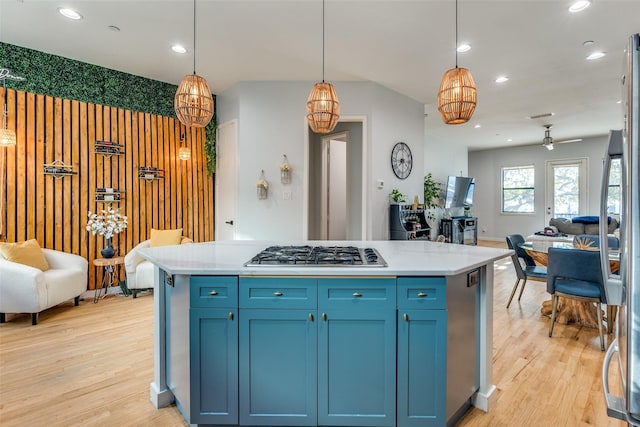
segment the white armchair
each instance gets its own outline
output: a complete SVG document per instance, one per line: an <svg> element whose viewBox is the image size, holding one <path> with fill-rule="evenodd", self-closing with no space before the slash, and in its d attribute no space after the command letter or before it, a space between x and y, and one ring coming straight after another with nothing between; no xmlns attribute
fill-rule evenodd
<svg viewBox="0 0 640 427"><path fill-rule="evenodd" d="M150 240L145 240L133 248L125 257L124 262L126 273L126 280L127 288L133 293L133 298L137 298L137 292L143 290L152 289L154 285L154 271L153 264L140 256L136 251L137 249L148 248L150 244ZM180 244L192 243L191 239L187 237L182 237Z"/></svg>
<svg viewBox="0 0 640 427"><path fill-rule="evenodd" d="M49 249L42 249L50 269L43 272L36 268L9 261L0 253L0 323L4 323L6 319L6 313L30 313L32 317L32 324L37 325L39 312L59 304L67 300L74 299L74 305L78 306L79 298L87 289L88 273L88 263L86 259L80 256Z"/></svg>

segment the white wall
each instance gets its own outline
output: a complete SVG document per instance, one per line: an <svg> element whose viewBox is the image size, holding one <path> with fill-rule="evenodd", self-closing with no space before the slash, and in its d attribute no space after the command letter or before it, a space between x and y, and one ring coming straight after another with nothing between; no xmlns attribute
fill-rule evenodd
<svg viewBox="0 0 640 427"><path fill-rule="evenodd" d="M303 235L304 169L304 144L307 127L305 119L305 103L314 82L242 82L217 96L218 123L223 123L234 119L238 119L238 144L239 160L238 183L239 191L236 235L238 239L267 239L290 240L301 239ZM388 239L388 196L392 188L397 188L409 195L422 194L423 165L423 104L371 82L336 82L335 86L341 105L341 116L365 116L367 120L366 139L367 168L365 185L367 194L367 239ZM412 149L414 160L413 172L407 180L398 180L391 170L390 155L393 145L399 141L405 141ZM283 154L287 154L292 170L292 184L284 186L279 181L279 167ZM265 171L266 180L270 183L268 200L256 199L256 185L261 169ZM376 179L385 180L385 189L379 190L376 186ZM292 200L284 200L283 191L292 191Z"/></svg>
<svg viewBox="0 0 640 427"><path fill-rule="evenodd" d="M548 151L539 145L469 152L469 175L476 178L474 202L472 214L478 217L479 229L478 238L501 240L508 234L517 233L527 236L541 230L545 227L545 183L546 167L545 162L549 160L588 158L588 211L585 215L599 215L599 197L604 157L608 136L588 138L581 142L556 145L554 150ZM535 165L535 214L501 214L501 167Z"/></svg>

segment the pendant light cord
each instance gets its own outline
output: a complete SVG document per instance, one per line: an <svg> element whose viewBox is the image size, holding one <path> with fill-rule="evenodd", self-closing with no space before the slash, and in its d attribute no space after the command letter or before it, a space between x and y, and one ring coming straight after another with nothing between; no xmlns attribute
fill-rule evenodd
<svg viewBox="0 0 640 427"><path fill-rule="evenodd" d="M456 22L455 29L455 58L455 68L458 68L458 0L455 0L455 18Z"/></svg>
<svg viewBox="0 0 640 427"><path fill-rule="evenodd" d="M196 0L194 0L193 3L193 51L194 49L193 56L193 61L194 67L193 65L194 70L193 73L195 76L196 72Z"/></svg>
<svg viewBox="0 0 640 427"><path fill-rule="evenodd" d="M325 0L323 0L322 5L322 81L324 84L325 80Z"/></svg>

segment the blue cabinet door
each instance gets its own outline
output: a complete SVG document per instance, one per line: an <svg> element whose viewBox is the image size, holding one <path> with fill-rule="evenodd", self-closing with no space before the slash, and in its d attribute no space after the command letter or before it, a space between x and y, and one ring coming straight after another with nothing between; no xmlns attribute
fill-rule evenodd
<svg viewBox="0 0 640 427"><path fill-rule="evenodd" d="M190 308L190 315L190 373L191 415L190 424L238 424L238 336L237 309Z"/></svg>
<svg viewBox="0 0 640 427"><path fill-rule="evenodd" d="M242 308L240 312L240 357L239 361L240 373L240 425L280 426L317 426L317 392L316 383L317 361L317 331L315 310L279 310Z"/></svg>
<svg viewBox="0 0 640 427"><path fill-rule="evenodd" d="M397 352L397 419L398 427L433 427L446 425L446 382L447 310L405 310L399 309L398 314L397 342L398 347Z"/></svg>
<svg viewBox="0 0 640 427"><path fill-rule="evenodd" d="M395 279L380 279L320 279L318 285L319 316L318 329L319 354L318 359L318 426L396 426L396 334Z"/></svg>

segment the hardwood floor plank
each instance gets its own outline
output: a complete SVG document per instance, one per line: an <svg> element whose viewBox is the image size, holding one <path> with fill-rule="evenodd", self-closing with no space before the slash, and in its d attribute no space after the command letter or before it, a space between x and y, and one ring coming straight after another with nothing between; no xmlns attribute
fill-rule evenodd
<svg viewBox="0 0 640 427"><path fill-rule="evenodd" d="M95 304L88 298L75 307L69 302L42 312L38 326L32 326L29 315L7 315L7 323L0 325L0 423L3 427L20 426L143 426L176 427L188 425L174 405L157 411L149 401L149 385L153 376L153 294L144 293L135 298L111 295ZM600 349L597 330L573 325L556 325L553 338L548 337L549 319L540 314L541 303L549 298L544 282L529 282L520 302L513 301L509 310L505 305L516 277L509 258L497 263L495 267L494 322L494 380L497 387L497 404L491 412L486 413L474 408L463 417L458 426L508 427L532 425L539 427L572 426L622 427L626 424L607 417L600 376L604 353ZM504 246L498 242L481 242L487 245Z"/></svg>

